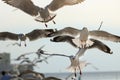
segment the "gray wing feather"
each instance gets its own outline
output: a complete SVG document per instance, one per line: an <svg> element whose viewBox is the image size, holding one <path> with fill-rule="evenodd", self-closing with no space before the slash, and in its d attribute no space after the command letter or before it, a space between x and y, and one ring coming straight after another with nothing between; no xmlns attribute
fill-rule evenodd
<svg viewBox="0 0 120 80"><path fill-rule="evenodd" d="M106 31L94 30L95 31L90 31L89 34L91 37L91 38L100 39L107 40L115 42L120 42L120 36L115 35L107 32Z"/></svg>
<svg viewBox="0 0 120 80"><path fill-rule="evenodd" d="M83 2L85 0L53 0L48 6L48 7L51 11L55 11L59 9L60 8L61 8L66 5L73 5Z"/></svg>
<svg viewBox="0 0 120 80"><path fill-rule="evenodd" d="M55 11L60 8L64 6L64 4L65 0L53 0L48 6L49 10L54 11Z"/></svg>
<svg viewBox="0 0 120 80"><path fill-rule="evenodd" d="M73 47L78 47L73 43L72 39L74 39L74 37L68 36L57 36L52 39L50 40L53 42L66 42L70 43Z"/></svg>
<svg viewBox="0 0 120 80"><path fill-rule="evenodd" d="M50 37L57 36L66 36L77 37L75 36L80 35L81 30L75 28L69 27L65 27L67 28L64 28L53 33L49 35Z"/></svg>
<svg viewBox="0 0 120 80"><path fill-rule="evenodd" d="M106 53L112 54L113 53L109 47L105 44L100 41L93 39L89 39L94 42L92 46L88 47L88 49L95 48L97 48L102 51Z"/></svg>
<svg viewBox="0 0 120 80"><path fill-rule="evenodd" d="M31 41L35 40L40 38L47 37L47 35L55 31L52 29L42 29L44 30L40 29L36 29L32 31L26 34L26 35L29 39Z"/></svg>
<svg viewBox="0 0 120 80"><path fill-rule="evenodd" d="M34 5L32 1L30 0L3 0L4 2L8 4L21 10L30 15L34 16L38 15L38 12L40 8Z"/></svg>
<svg viewBox="0 0 120 80"><path fill-rule="evenodd" d="M10 39L11 40L18 40L19 38L18 39L18 34L16 34L8 32L0 32L0 40L6 40Z"/></svg>

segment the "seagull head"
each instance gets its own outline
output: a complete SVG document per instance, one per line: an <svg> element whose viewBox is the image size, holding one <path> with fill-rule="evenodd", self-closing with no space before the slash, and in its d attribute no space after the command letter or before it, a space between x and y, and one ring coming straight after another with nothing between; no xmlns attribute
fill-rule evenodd
<svg viewBox="0 0 120 80"><path fill-rule="evenodd" d="M26 40L26 36L24 34L20 33L19 35L18 33L18 37L21 41L25 41Z"/></svg>
<svg viewBox="0 0 120 80"><path fill-rule="evenodd" d="M87 30L87 27L83 27L83 30Z"/></svg>

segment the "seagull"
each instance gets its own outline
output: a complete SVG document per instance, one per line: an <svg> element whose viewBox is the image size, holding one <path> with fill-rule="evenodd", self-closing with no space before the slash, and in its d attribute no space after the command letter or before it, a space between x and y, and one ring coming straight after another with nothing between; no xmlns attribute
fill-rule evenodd
<svg viewBox="0 0 120 80"><path fill-rule="evenodd" d="M19 46L21 46L21 41L24 41L24 45L26 46L26 41L27 37L30 41L33 41L40 38L46 38L48 34L52 33L55 31L52 29L36 29L28 33L24 34L22 33L18 34L10 32L0 32L0 40L6 41L7 40L16 40L16 41L20 40L20 42ZM16 43L15 42L15 44L16 44Z"/></svg>
<svg viewBox="0 0 120 80"><path fill-rule="evenodd" d="M93 45L94 42L90 40L90 38L94 39L98 39L110 41L115 42L120 42L120 36L112 34L102 30L97 30L87 31L89 30L85 27L82 27L84 28L80 30L75 28L70 27L66 27L66 28L59 30L58 30L55 32L48 35L49 37L60 36L70 36L76 39L73 40L75 41L73 42L77 41L75 40L79 41L79 47L83 48L88 47L92 45ZM77 39L78 37L78 40Z"/></svg>
<svg viewBox="0 0 120 80"><path fill-rule="evenodd" d="M82 75L82 73L81 69L82 69L89 65L92 65L93 68L97 70L99 69L93 65L93 64L86 61L79 60L79 57L82 56L80 55L84 53L86 49L84 48L79 48L79 51L74 55L76 56L72 56L71 55L70 60L71 63L69 67L67 67L67 71L68 69L69 71L74 73L75 74L75 78L78 71L80 72L80 75Z"/></svg>
<svg viewBox="0 0 120 80"><path fill-rule="evenodd" d="M81 60L80 62L79 58L81 55L82 54L87 50L84 48L80 49L79 47L79 51L75 54L75 57L74 55L70 55L69 57L69 55L59 54L53 54L55 53L51 54L47 53L41 54L44 55L55 56L59 56L66 57L70 59L70 65L71 66L67 67L67 71L68 70L72 72L74 72L76 78L76 74L79 70L80 72L80 76L82 74L81 69L82 69L88 65L92 65L92 64L85 61L83 61ZM93 68L97 69L99 69L94 66L92 66Z"/></svg>
<svg viewBox="0 0 120 80"><path fill-rule="evenodd" d="M85 50L88 49L96 48L106 53L111 54L113 53L109 47L107 45L100 41L95 39L90 39L93 43L94 41L93 45L90 46L85 48ZM74 42L74 40L73 42L74 38L70 36L57 36L52 39L49 39L53 42L67 42L72 45L72 46L76 48L80 48L79 45L79 41L77 42L78 41ZM83 55L82 53L81 56Z"/></svg>
<svg viewBox="0 0 120 80"><path fill-rule="evenodd" d="M43 8L35 5L31 0L1 0L8 4L23 11L24 12L32 16L35 16L35 21L39 21L40 22L45 23L46 28L47 26L46 22L48 22L52 20L53 20L53 21L54 25L55 23L53 19L55 19L53 18L57 15L49 12L47 7Z"/></svg>
<svg viewBox="0 0 120 80"><path fill-rule="evenodd" d="M43 8L36 5L30 0L1 0L8 4L23 11L24 12L32 16L35 16L35 21L41 22L46 24L45 25L47 28L47 24L46 23L52 20L54 24L56 24L54 20L53 20L56 16L56 14L52 13L57 10L59 10L57 9L64 7L62 6L70 5L74 5L82 2L85 0L52 0L51 3L48 4Z"/></svg>
<svg viewBox="0 0 120 80"><path fill-rule="evenodd" d="M42 56L43 57L45 58L45 57L41 55L44 54L46 51L42 49L46 46L44 45L40 47L37 51L33 52L23 53L26 54L37 54L39 60Z"/></svg>

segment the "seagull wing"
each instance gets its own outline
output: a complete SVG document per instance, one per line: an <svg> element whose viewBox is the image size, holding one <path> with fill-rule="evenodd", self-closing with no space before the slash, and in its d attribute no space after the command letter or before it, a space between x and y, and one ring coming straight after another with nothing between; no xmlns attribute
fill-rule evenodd
<svg viewBox="0 0 120 80"><path fill-rule="evenodd" d="M60 8L61 8L66 5L72 5L80 3L84 1L85 0L53 0L48 6L49 10L54 11L55 11Z"/></svg>
<svg viewBox="0 0 120 80"><path fill-rule="evenodd" d="M75 54L75 58L78 59L79 59L79 56L80 58L83 54L84 56L84 54L87 49L88 48L79 48L78 52Z"/></svg>
<svg viewBox="0 0 120 80"><path fill-rule="evenodd" d="M73 47L78 47L73 43L72 39L74 39L74 37L68 36L57 36L52 39L50 40L53 42L66 42L70 43Z"/></svg>
<svg viewBox="0 0 120 80"><path fill-rule="evenodd" d="M106 53L112 54L113 53L109 47L100 41L93 39L89 39L94 42L93 45L86 48L79 48L79 51L76 53L75 58L79 58L80 57L84 54L86 50L94 48L97 48L102 51Z"/></svg>
<svg viewBox="0 0 120 80"><path fill-rule="evenodd" d="M32 31L26 34L26 35L29 39L31 41L35 40L40 38L47 37L47 35L55 31L52 29L42 29L44 30L40 29L36 29Z"/></svg>
<svg viewBox="0 0 120 80"><path fill-rule="evenodd" d="M48 6L49 10L54 11L64 6L65 0L53 0Z"/></svg>
<svg viewBox="0 0 120 80"><path fill-rule="evenodd" d="M68 36L75 37L79 37L81 30L75 28L69 27L67 27L60 30L58 30L53 33L49 34L49 37L58 36Z"/></svg>
<svg viewBox="0 0 120 80"><path fill-rule="evenodd" d="M106 32L107 31L95 30L93 31L89 31L89 33L90 37L96 39L100 39L107 40L115 42L120 42L120 36L119 36Z"/></svg>
<svg viewBox="0 0 120 80"><path fill-rule="evenodd" d="M105 44L98 40L93 39L89 39L94 42L92 46L88 47L88 49L95 48L97 48L102 51L106 53L112 54L113 53L109 47Z"/></svg>
<svg viewBox="0 0 120 80"><path fill-rule="evenodd" d="M14 40L18 40L19 39L18 34L13 33L9 32L0 32L0 40L9 40L7 39Z"/></svg>
<svg viewBox="0 0 120 80"><path fill-rule="evenodd" d="M38 15L38 11L41 9L39 7L35 6L31 0L3 0L4 2L10 5L19 9L32 16L34 16Z"/></svg>

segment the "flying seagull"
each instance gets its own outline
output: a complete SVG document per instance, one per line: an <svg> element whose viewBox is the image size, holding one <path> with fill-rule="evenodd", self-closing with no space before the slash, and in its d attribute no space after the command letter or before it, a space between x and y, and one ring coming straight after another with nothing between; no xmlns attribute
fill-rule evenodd
<svg viewBox="0 0 120 80"><path fill-rule="evenodd" d="M72 72L74 72L76 78L76 74L79 70L80 72L80 76L82 74L81 69L82 69L88 65L92 65L92 64L85 61L80 61L79 58L81 55L79 54L83 54L87 49L84 48L80 49L79 47L79 51L75 54L75 57L74 55L70 55L69 57L69 55L61 54L56 54L52 53L54 54L44 53L41 55L48 55L52 57L53 56L58 56L65 57L70 59L70 65L71 66L67 67L67 71L68 70ZM91 66L96 69L98 69L94 66Z"/></svg>
<svg viewBox="0 0 120 80"><path fill-rule="evenodd" d="M35 5L31 0L1 0L8 4L19 9L32 16L35 16L35 20L39 22L45 23L46 28L47 26L47 24L46 23L52 20L55 25L55 21L53 20L55 17L57 15L52 12L55 11L59 9L60 8L61 8L66 5L74 5L82 2L85 0L51 0L53 1L49 4L48 4L43 8L40 7Z"/></svg>
<svg viewBox="0 0 120 80"><path fill-rule="evenodd" d="M81 30L74 28L70 27L66 27L66 28L59 30L58 30L55 32L48 35L49 37L56 36L70 36L74 38L78 38L79 43L79 47L81 47L82 48L91 46L94 42L90 40L90 38L94 39L98 39L110 41L115 42L120 42L120 36L112 34L102 30L97 30L87 31L89 30L85 27L84 26L82 30ZM75 42L77 39L74 40L74 41Z"/></svg>
<svg viewBox="0 0 120 80"><path fill-rule="evenodd" d="M46 38L48 34L52 33L55 31L52 29L36 29L28 33L24 34L21 33L19 34L14 33L10 32L0 32L0 40L6 41L7 40L16 40L16 41L20 40L20 42L19 46L21 46L21 41L24 41L25 47L26 45L26 40L28 37L30 41L33 41L40 38Z"/></svg>
<svg viewBox="0 0 120 80"><path fill-rule="evenodd" d="M57 15L49 12L47 7L43 8L40 7L35 5L31 0L1 0L8 4L19 9L28 14L32 16L35 16L35 20L40 22L45 23L46 28L47 26L46 22L48 22L52 20L53 20L54 24L55 23L53 19L55 19L53 18Z"/></svg>
<svg viewBox="0 0 120 80"><path fill-rule="evenodd" d="M75 56L70 57L70 61L71 63L69 67L67 67L67 71L68 70L74 73L76 78L77 71L78 73L79 71L81 76L82 74L81 68L82 69L89 65L92 65L93 68L97 70L99 68L96 68L93 64L86 61L79 60L80 54L84 53L86 49L84 48L79 48L79 50L75 55Z"/></svg>

